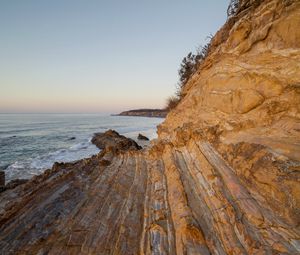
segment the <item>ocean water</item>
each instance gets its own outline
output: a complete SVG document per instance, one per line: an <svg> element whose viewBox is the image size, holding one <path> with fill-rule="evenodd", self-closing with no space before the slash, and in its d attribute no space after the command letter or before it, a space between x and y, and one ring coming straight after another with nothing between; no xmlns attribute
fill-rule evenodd
<svg viewBox="0 0 300 255"><path fill-rule="evenodd" d="M109 129L113 129L126 136L136 140L138 133L142 133L151 139L156 138L156 126L164 120L159 118L108 116L97 114L0 114L0 169L5 171L6 181L18 178L28 178L41 173L46 169L51 168L54 162L69 162L88 157L98 153L99 149L91 143L91 139L94 133L99 132L103 132Z"/></svg>

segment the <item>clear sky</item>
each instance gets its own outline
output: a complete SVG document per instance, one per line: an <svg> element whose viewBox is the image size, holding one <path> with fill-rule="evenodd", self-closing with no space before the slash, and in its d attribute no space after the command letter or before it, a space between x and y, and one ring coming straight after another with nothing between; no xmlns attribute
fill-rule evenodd
<svg viewBox="0 0 300 255"><path fill-rule="evenodd" d="M63 0L0 0L0 112L116 112L136 108L159 108L164 106L165 99L174 93L178 77L177 71L183 57L190 51L195 51L198 45L205 44L207 36L216 32L226 20L226 10L229 0Z"/></svg>

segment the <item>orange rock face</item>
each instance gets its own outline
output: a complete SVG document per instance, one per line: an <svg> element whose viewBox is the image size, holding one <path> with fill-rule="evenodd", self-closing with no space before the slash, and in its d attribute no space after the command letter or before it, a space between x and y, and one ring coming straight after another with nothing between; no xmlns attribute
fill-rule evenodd
<svg viewBox="0 0 300 255"><path fill-rule="evenodd" d="M242 11L232 24L230 19L213 39L214 49L185 87L184 97L177 107L169 113L165 121L158 129L159 136L148 149L123 151L117 150L111 146L98 155L75 163L55 164L52 169L26 183L0 193L0 253L5 254L192 254L300 254L300 248L300 73L300 1L265 0L260 5Z"/></svg>

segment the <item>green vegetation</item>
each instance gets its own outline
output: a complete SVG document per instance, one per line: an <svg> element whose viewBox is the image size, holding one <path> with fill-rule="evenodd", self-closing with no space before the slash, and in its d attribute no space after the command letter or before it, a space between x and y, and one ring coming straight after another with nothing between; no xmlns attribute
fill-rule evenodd
<svg viewBox="0 0 300 255"><path fill-rule="evenodd" d="M174 108L175 108L182 98L183 96L182 92L184 87L192 76L194 74L195 74L198 69L200 65L205 59L208 55L210 51L210 48L212 36L209 37L209 41L204 47L200 46L197 50L195 54L191 52L185 57L183 59L181 63L180 68L178 71L179 79L176 90L176 94L175 95L168 98L166 103L166 107L165 109L169 111Z"/></svg>
<svg viewBox="0 0 300 255"><path fill-rule="evenodd" d="M181 99L177 96L171 96L167 99L166 104L165 110L170 111L172 109L176 107L180 100Z"/></svg>
<svg viewBox="0 0 300 255"><path fill-rule="evenodd" d="M243 14L246 9L256 8L260 4L262 0L254 0L250 1L246 0L231 0L227 9L227 15L228 19L224 26L224 28L219 37L220 39L212 45L212 36L209 36L209 42L205 45L198 48L195 54L191 52L187 54L187 56L183 58L178 71L179 77L179 81L176 87L176 91L174 96L169 97L166 101L166 105L165 109L169 111L177 106L180 101L183 97L183 90L185 86L188 82L191 77L196 73L200 66L207 57L212 50L214 49L228 38L230 30L234 24Z"/></svg>
<svg viewBox="0 0 300 255"><path fill-rule="evenodd" d="M242 1L238 0L231 0L228 6L227 11L227 16L230 17L234 16L238 11L239 8L241 4L240 2Z"/></svg>
<svg viewBox="0 0 300 255"><path fill-rule="evenodd" d="M179 76L179 84L178 89L181 90L186 84L191 77L197 70L199 66L205 59L208 55L210 51L210 42L212 37L211 36L207 38L209 38L209 42L204 46L200 46L196 52L196 55L191 52L185 57L183 59L181 63L180 68L178 72ZM176 95L181 96L180 90L178 94Z"/></svg>

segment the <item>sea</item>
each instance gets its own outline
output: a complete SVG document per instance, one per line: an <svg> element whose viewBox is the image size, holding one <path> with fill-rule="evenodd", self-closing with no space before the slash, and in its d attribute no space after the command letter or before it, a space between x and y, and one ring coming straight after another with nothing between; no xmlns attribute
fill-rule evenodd
<svg viewBox="0 0 300 255"><path fill-rule="evenodd" d="M136 140L139 132L151 139L157 138L156 127L164 120L160 118L133 117L121 116L112 116L101 114L0 114L0 169L5 171L6 182L14 179L21 178L28 179L35 175L41 174L45 170L51 168L54 162L70 162L89 157L100 152L100 150L90 142L95 132L103 132L109 129L113 129L121 134Z"/></svg>

